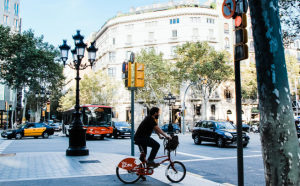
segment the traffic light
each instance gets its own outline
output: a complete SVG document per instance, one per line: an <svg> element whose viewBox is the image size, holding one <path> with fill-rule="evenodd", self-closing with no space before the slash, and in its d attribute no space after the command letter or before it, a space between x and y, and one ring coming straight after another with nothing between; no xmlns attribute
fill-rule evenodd
<svg viewBox="0 0 300 186"><path fill-rule="evenodd" d="M144 64L140 63L135 63L135 77L134 86L137 87L144 87Z"/></svg>
<svg viewBox="0 0 300 186"><path fill-rule="evenodd" d="M122 69L123 75L123 79L125 79L125 87L131 87L131 63L123 62Z"/></svg>
<svg viewBox="0 0 300 186"><path fill-rule="evenodd" d="M235 46L235 51L234 53L235 61L238 61L243 60L248 58L248 47L246 43L248 42L248 34L246 29L247 25L247 18L246 13L242 13L242 14L237 15L235 19L235 41L236 39Z"/></svg>
<svg viewBox="0 0 300 186"><path fill-rule="evenodd" d="M47 112L50 112L50 101L47 101Z"/></svg>

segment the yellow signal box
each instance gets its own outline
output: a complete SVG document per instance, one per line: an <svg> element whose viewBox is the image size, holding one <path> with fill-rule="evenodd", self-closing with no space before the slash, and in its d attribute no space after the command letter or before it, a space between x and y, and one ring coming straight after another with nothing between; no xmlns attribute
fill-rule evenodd
<svg viewBox="0 0 300 186"><path fill-rule="evenodd" d="M134 87L144 87L144 64L140 63L135 63L135 76Z"/></svg>

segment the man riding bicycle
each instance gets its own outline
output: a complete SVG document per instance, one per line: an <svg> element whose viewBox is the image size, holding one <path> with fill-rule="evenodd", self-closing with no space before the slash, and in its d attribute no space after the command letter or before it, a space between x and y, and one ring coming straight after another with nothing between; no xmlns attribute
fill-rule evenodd
<svg viewBox="0 0 300 186"><path fill-rule="evenodd" d="M159 164L154 162L154 160L158 151L160 147L160 144L152 138L151 137L152 131L154 130L161 140L163 135L166 138L171 139L171 137L169 136L161 130L157 124L156 120L159 118L159 108L155 107L154 107L150 109L150 115L145 117L144 119L139 126L135 134L134 138L135 144L140 146L146 155L147 153L147 147L151 147L152 149L147 161L147 164L150 168L150 166L155 167L159 166Z"/></svg>

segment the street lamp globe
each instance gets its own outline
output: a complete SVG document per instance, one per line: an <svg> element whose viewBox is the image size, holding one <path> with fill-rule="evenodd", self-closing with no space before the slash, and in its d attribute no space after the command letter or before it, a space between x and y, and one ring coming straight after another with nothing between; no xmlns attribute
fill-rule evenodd
<svg viewBox="0 0 300 186"><path fill-rule="evenodd" d="M63 40L63 44L60 46L59 47L61 51L61 58L63 62L64 65L64 67L68 58L68 52L70 48L71 47L67 45L67 40Z"/></svg>
<svg viewBox="0 0 300 186"><path fill-rule="evenodd" d="M75 49L71 50L71 51L73 59L73 61L75 64L78 59L77 56L76 49Z"/></svg>
<svg viewBox="0 0 300 186"><path fill-rule="evenodd" d="M90 47L87 49L88 53L88 59L92 68L93 64L94 60L95 62L96 57L96 53L98 49L96 48L95 47L95 42L92 42Z"/></svg>
<svg viewBox="0 0 300 186"><path fill-rule="evenodd" d="M87 45L84 43L83 44L83 40L80 41L80 42L76 44L76 52L78 56L79 59L82 59L84 56L85 49Z"/></svg>

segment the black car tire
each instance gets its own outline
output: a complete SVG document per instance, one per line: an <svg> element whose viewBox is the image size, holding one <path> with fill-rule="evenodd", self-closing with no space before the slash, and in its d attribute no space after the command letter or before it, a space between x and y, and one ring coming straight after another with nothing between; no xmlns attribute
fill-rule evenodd
<svg viewBox="0 0 300 186"><path fill-rule="evenodd" d="M201 140L199 136L197 134L194 138L194 142L196 145L200 145L201 144Z"/></svg>
<svg viewBox="0 0 300 186"><path fill-rule="evenodd" d="M21 133L17 133L15 137L17 139L22 139L23 135Z"/></svg>
<svg viewBox="0 0 300 186"><path fill-rule="evenodd" d="M216 142L218 147L221 148L225 147L225 143L223 138L219 137L217 140L217 142Z"/></svg>
<svg viewBox="0 0 300 186"><path fill-rule="evenodd" d="M46 132L45 131L42 135L43 138L49 138L49 134Z"/></svg>
<svg viewBox="0 0 300 186"><path fill-rule="evenodd" d="M244 144L243 143L243 147L247 147L248 143Z"/></svg>

